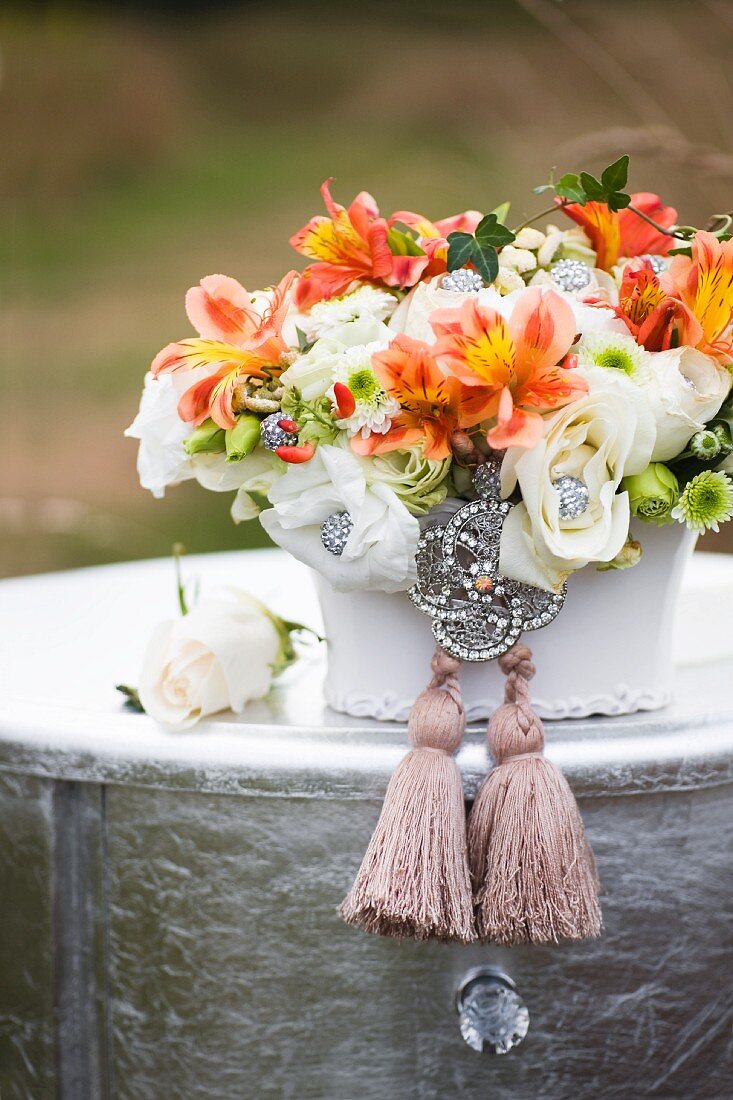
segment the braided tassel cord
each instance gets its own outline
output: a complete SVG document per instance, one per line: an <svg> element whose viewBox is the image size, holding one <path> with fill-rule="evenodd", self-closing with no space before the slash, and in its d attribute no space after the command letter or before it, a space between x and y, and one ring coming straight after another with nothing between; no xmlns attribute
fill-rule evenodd
<svg viewBox="0 0 733 1100"><path fill-rule="evenodd" d="M453 755L459 748L466 724L457 674L460 663L438 648L432 659L433 676L427 689L416 700L409 716L408 731L412 749L399 764L389 783L381 814L353 886L339 910L344 920L362 930L387 936L430 940L469 942L475 938L471 887L467 857L465 810L461 776Z"/></svg>
<svg viewBox="0 0 733 1100"><path fill-rule="evenodd" d="M477 931L480 940L507 945L580 940L600 935L601 919L595 862L572 791L557 767L543 756L544 738L543 725L531 707L528 683L535 671L529 648L518 644L498 659L506 676L505 701L489 719L488 746L495 765L478 792L468 825L469 859L474 891Z"/></svg>

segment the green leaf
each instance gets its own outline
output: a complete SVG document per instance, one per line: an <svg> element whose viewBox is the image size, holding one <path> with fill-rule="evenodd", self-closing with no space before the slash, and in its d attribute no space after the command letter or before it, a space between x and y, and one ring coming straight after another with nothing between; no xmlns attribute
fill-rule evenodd
<svg viewBox="0 0 733 1100"><path fill-rule="evenodd" d="M601 183L593 176L585 172L580 172L580 183L589 201L605 201L607 192Z"/></svg>
<svg viewBox="0 0 733 1100"><path fill-rule="evenodd" d="M499 265L498 257L496 249L492 244L485 246L480 246L476 248L473 256L473 263L479 273L487 284L492 284L498 275Z"/></svg>
<svg viewBox="0 0 733 1100"><path fill-rule="evenodd" d="M114 686L125 698L125 705L130 709L140 713L146 713L140 700L138 690L131 686L123 684L118 684Z"/></svg>
<svg viewBox="0 0 733 1100"><path fill-rule="evenodd" d="M296 334L298 342L299 353L304 354L311 350L314 345L315 341L309 341L307 335L300 328L296 326Z"/></svg>
<svg viewBox="0 0 733 1100"><path fill-rule="evenodd" d="M629 195L622 192L614 192L608 196L607 201L610 210L617 211L625 208L629 206L631 199Z"/></svg>
<svg viewBox="0 0 733 1100"><path fill-rule="evenodd" d="M476 242L473 235L465 232L453 232L447 236L448 246L447 268L449 272L463 267L473 259L473 255L476 248Z"/></svg>
<svg viewBox="0 0 733 1100"><path fill-rule="evenodd" d="M546 184L540 185L533 188L533 193L539 195L544 193L548 191L555 191L555 185L551 183Z"/></svg>
<svg viewBox="0 0 733 1100"><path fill-rule="evenodd" d="M566 173L559 179L555 188L557 194L561 197L584 206L587 200L586 194L580 182L579 176L574 173Z"/></svg>
<svg viewBox="0 0 733 1100"><path fill-rule="evenodd" d="M491 211L490 214L495 215L498 222L505 223L510 211L511 204L508 200L507 202L502 203Z"/></svg>
<svg viewBox="0 0 733 1100"><path fill-rule="evenodd" d="M602 171L601 179L601 183L608 193L618 192L625 188L628 178L629 158L628 154L625 154Z"/></svg>
<svg viewBox="0 0 733 1100"><path fill-rule="evenodd" d="M515 234L506 226L499 222L495 213L489 213L479 223L475 232L475 238L480 250L491 246L498 248L510 244L515 238Z"/></svg>

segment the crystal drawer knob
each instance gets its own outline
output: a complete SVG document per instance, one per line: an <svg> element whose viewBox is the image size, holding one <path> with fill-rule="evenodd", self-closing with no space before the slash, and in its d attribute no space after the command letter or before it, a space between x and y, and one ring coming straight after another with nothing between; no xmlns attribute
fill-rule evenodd
<svg viewBox="0 0 733 1100"><path fill-rule="evenodd" d="M469 971L464 977L456 995L456 1004L461 1035L467 1044L476 1051L497 1054L504 1054L521 1043L527 1034L529 1026L529 1013L512 980L504 973L494 967L482 967Z"/></svg>

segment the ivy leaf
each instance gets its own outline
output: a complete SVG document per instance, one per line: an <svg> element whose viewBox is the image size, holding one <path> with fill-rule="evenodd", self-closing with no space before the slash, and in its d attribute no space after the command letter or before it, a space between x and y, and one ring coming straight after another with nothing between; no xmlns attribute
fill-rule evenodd
<svg viewBox="0 0 733 1100"><path fill-rule="evenodd" d="M601 180L601 184L609 194L622 191L626 186L628 178L629 158L628 154L625 154L602 171Z"/></svg>
<svg viewBox="0 0 733 1100"><path fill-rule="evenodd" d="M614 212L625 208L629 206L632 198L627 194L622 192L612 192L606 200L610 210L614 211Z"/></svg>
<svg viewBox="0 0 733 1100"><path fill-rule="evenodd" d="M499 268L499 263L496 248L492 245L476 247L472 259L475 267L483 279L485 283L492 284L495 280L498 274Z"/></svg>
<svg viewBox="0 0 733 1100"><path fill-rule="evenodd" d="M587 198L585 191L580 182L579 176L574 173L566 173L559 179L555 188L556 193L561 197L580 205L585 205Z"/></svg>
<svg viewBox="0 0 733 1100"><path fill-rule="evenodd" d="M510 244L515 238L515 234L498 220L496 213L492 212L484 217L479 223L475 232L475 238L480 250L493 246L495 249Z"/></svg>
<svg viewBox="0 0 733 1100"><path fill-rule="evenodd" d="M581 186L585 193L587 200L604 202L606 198L606 191L600 181L590 174L585 172L581 172L579 178Z"/></svg>
<svg viewBox="0 0 733 1100"><path fill-rule="evenodd" d="M465 267L467 263L472 261L474 252L476 248L476 240L472 234L464 232L453 232L447 236L448 246L447 268L449 272Z"/></svg>

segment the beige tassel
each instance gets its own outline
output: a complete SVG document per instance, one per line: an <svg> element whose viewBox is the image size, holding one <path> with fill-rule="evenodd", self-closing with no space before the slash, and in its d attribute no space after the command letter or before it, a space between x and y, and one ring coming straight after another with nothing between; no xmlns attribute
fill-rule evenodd
<svg viewBox="0 0 733 1100"><path fill-rule="evenodd" d="M380 817L352 889L340 908L342 918L365 931L388 936L468 942L475 938L469 869L467 860L465 809L460 771L453 757L461 742L466 723L457 676L459 662L438 648L432 660L433 679L427 689L414 702L407 727L412 748L398 766L388 786Z"/></svg>
<svg viewBox="0 0 733 1100"><path fill-rule="evenodd" d="M480 940L506 945L579 940L600 935L601 919L595 863L572 791L559 770L542 755L544 740L543 725L530 706L528 682L535 672L529 648L517 644L498 660L506 676L505 701L490 718L488 733L489 750L495 765L478 792L468 827L469 858L475 896L477 930Z"/></svg>

